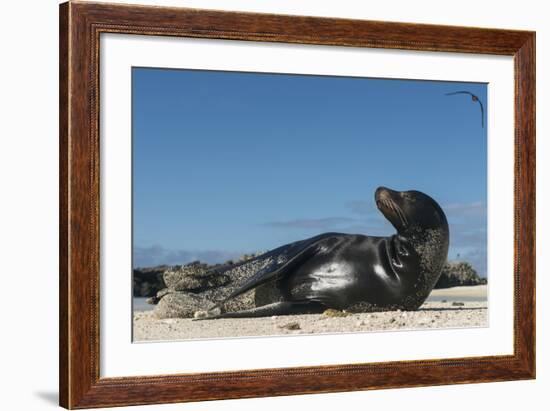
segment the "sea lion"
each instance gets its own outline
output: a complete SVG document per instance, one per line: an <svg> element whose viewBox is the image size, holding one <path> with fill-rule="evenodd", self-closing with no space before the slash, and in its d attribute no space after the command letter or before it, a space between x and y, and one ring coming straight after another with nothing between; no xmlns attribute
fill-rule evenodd
<svg viewBox="0 0 550 411"><path fill-rule="evenodd" d="M449 230L446 215L434 199L419 191L399 192L380 186L374 194L377 207L398 232L390 237L378 237L337 233L326 233L278 248L266 254L277 254L277 250L284 249L288 256L283 263L269 270L261 270L250 277L226 297L205 312L195 314L198 319L235 318L322 312L328 308L351 311L416 310L422 305L438 280L447 257L449 242ZM259 291L259 287L269 287L272 298L266 305L238 311L228 311L223 307L231 300L252 289Z"/></svg>

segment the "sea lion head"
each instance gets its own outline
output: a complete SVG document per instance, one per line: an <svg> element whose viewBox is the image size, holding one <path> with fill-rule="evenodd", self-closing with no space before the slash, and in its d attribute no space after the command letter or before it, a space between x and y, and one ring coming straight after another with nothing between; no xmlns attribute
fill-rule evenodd
<svg viewBox="0 0 550 411"><path fill-rule="evenodd" d="M375 193L375 200L378 208L386 218L395 228L400 235L411 231L421 232L435 230L446 232L448 233L448 225L446 217L443 211L436 201L429 196L419 191L412 190L408 191L395 191L385 187L379 187Z"/></svg>
<svg viewBox="0 0 550 411"><path fill-rule="evenodd" d="M401 272L414 272L416 276L413 291L400 303L407 309L417 309L425 300L435 285L441 274L442 267L447 258L449 243L449 230L447 220L443 211L436 201L429 196L421 192L412 190L400 192L383 187L376 189L375 198L378 208L397 230L398 234L391 237L393 246L390 248L393 265Z"/></svg>

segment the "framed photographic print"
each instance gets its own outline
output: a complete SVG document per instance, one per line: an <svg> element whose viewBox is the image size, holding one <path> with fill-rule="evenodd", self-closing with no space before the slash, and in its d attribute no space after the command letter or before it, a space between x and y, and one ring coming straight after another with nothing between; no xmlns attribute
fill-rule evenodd
<svg viewBox="0 0 550 411"><path fill-rule="evenodd" d="M534 32L78 2L60 5L60 401L67 409L524 379L535 378L535 36Z"/></svg>

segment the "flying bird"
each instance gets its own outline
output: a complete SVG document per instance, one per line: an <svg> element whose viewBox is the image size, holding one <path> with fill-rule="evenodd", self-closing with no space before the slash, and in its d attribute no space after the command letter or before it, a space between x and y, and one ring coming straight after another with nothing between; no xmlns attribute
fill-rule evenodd
<svg viewBox="0 0 550 411"><path fill-rule="evenodd" d="M473 102L475 102L479 103L481 111L481 121L482 129L484 126L484 108L482 103L478 97L472 93L468 91L458 91L450 93L446 93L447 96L453 95L462 94L470 95Z"/></svg>

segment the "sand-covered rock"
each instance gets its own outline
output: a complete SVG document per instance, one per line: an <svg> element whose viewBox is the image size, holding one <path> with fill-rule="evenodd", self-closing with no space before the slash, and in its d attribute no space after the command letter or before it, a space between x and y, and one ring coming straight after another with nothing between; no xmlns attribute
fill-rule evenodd
<svg viewBox="0 0 550 411"><path fill-rule="evenodd" d="M159 318L193 318L198 311L206 311L210 309L217 303L223 300L253 276L266 271L273 271L288 260L287 249L280 249L277 254L263 254L259 256L247 255L236 263L230 262L220 265L211 265L195 262L182 266L167 267L163 273L163 282L166 286L155 295L147 301L157 305L154 310L155 316ZM280 296L273 284L266 284L241 295L224 304L224 309L228 311L237 311L248 309L278 301Z"/></svg>
<svg viewBox="0 0 550 411"><path fill-rule="evenodd" d="M178 266L172 267L164 272L163 277L164 282L167 288L176 291L186 291L196 293L201 293L207 290L227 285L231 281L229 276L217 272L215 266L213 268L205 264L199 262L195 262L184 266Z"/></svg>
<svg viewBox="0 0 550 411"><path fill-rule="evenodd" d="M200 295L191 293L174 291L176 292L168 293L160 299L153 313L156 318L164 319L169 318L190 318L194 316L195 312L202 310L210 304L210 302Z"/></svg>

